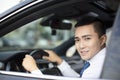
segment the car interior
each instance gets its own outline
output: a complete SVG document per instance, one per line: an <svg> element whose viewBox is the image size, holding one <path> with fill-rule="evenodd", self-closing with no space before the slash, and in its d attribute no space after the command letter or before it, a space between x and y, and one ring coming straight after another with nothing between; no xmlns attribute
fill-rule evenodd
<svg viewBox="0 0 120 80"><path fill-rule="evenodd" d="M102 21L103 21L105 25L107 30L112 30L112 34L108 32L108 36L110 36L110 38L108 42L108 53L110 53L106 58L105 67L104 65L103 71L101 75L101 78L110 79L120 79L119 75L120 69L118 65L118 67L114 66L120 61L120 57L118 56L120 51L119 50L119 46L116 45L119 44L114 42L119 42L120 44L119 37L119 32L115 29L119 30L119 26L120 26L119 22L120 16L120 7L118 11L119 1L120 0L69 0L63 1L65 0L57 0L59 1L53 0L43 0L42 2L38 2L38 4L34 5L24 8L27 5L31 4L35 0L27 0L21 4L15 5L17 6L10 9L10 10L1 15L0 16L1 20L0 25L0 56L0 70L4 71L8 71L19 72L27 73L27 72L22 66L22 61L26 54L32 55L35 59L37 64L41 71L45 74L60 76L62 76L61 72L59 70L56 66L56 63L52 63L48 61L42 59L43 55L49 56L44 50L48 49L54 51L60 56L68 62L75 71L79 73L79 72L83 66L84 62L79 55L74 46L74 26L78 19L79 20L81 17L86 16L93 16L97 17ZM112 52L114 51L116 52L113 52L117 54L113 56ZM24 9L20 11L18 8L19 7ZM118 70L119 71L117 71L112 68L117 68ZM114 64L114 65L110 67L109 63L110 64ZM6 79L6 80L10 78L10 76L9 75ZM10 14L9 12L13 13L12 15L8 15ZM1 75L1 79L5 76ZM37 78L35 79L30 79L33 80L37 80ZM22 77L24 78L23 80L28 78ZM20 80L20 79L16 77L18 79L16 80ZM112 62L111 60L112 57Z"/></svg>

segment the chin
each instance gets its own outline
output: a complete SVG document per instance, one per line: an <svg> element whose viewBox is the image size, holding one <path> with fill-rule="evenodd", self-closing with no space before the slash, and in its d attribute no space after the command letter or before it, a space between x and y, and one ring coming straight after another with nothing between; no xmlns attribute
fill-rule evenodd
<svg viewBox="0 0 120 80"><path fill-rule="evenodd" d="M82 60L89 60L89 58L84 56L80 58L84 59Z"/></svg>
<svg viewBox="0 0 120 80"><path fill-rule="evenodd" d="M84 57L80 57L84 60L88 60Z"/></svg>

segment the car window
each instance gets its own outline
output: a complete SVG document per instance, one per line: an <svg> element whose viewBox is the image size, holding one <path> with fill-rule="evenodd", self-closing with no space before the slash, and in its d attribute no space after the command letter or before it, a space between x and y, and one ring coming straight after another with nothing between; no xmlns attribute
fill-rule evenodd
<svg viewBox="0 0 120 80"><path fill-rule="evenodd" d="M32 48L30 49L36 48L47 49L51 49L59 45L70 38L72 35L73 37L73 31L74 33L73 29L69 30L65 30L53 29L52 30L50 26L44 26L40 25L40 21L41 22L43 18L39 18L41 19L36 20L21 27L20 28L13 31L4 36L5 37L0 38L0 46L2 50L17 49L25 49Z"/></svg>

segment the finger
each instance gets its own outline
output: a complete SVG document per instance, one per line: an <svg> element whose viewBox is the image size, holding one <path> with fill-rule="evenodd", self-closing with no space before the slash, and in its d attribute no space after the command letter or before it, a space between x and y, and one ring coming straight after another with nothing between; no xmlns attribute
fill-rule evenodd
<svg viewBox="0 0 120 80"><path fill-rule="evenodd" d="M28 56L28 54L26 54L25 57L26 59Z"/></svg>
<svg viewBox="0 0 120 80"><path fill-rule="evenodd" d="M25 58L34 58L32 56L28 55L26 55Z"/></svg>
<svg viewBox="0 0 120 80"><path fill-rule="evenodd" d="M27 56L28 56L28 54L24 55Z"/></svg>
<svg viewBox="0 0 120 80"><path fill-rule="evenodd" d="M49 60L49 57L45 56L41 57L46 60Z"/></svg>
<svg viewBox="0 0 120 80"><path fill-rule="evenodd" d="M49 50L43 50L49 54L52 52Z"/></svg>
<svg viewBox="0 0 120 80"><path fill-rule="evenodd" d="M22 65L24 67L25 62L23 60Z"/></svg>

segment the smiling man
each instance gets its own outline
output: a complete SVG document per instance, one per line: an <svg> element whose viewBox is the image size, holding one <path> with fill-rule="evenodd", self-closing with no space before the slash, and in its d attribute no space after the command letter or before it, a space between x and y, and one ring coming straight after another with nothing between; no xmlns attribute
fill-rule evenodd
<svg viewBox="0 0 120 80"><path fill-rule="evenodd" d="M85 72L81 73L80 72L80 76L84 78L99 78L101 73L104 62L105 57L106 53L106 49L105 48L106 44L106 40L107 38L105 33L105 29L104 26L101 21L96 18L92 17L87 17L83 19L78 22L75 27L76 27L75 32L75 44L76 48L82 59L90 63L87 65L89 65L87 69L83 71Z"/></svg>
<svg viewBox="0 0 120 80"><path fill-rule="evenodd" d="M57 66L60 70L64 76L76 77L87 78L100 78L100 77L102 70L106 54L106 40L107 38L105 32L106 32L103 24L100 20L95 17L88 16L80 19L75 26L75 44L76 48L79 53L79 54L84 61L85 59L85 64L83 68L80 72L80 73L75 72L66 61L61 58L53 51L47 50L46 52L50 53L49 54L49 56L45 56L42 58L48 60L52 62L57 62L58 66ZM41 71L40 71L35 63L34 59L31 56L27 55L26 56L23 61L23 64L24 68L34 74L41 74Z"/></svg>

